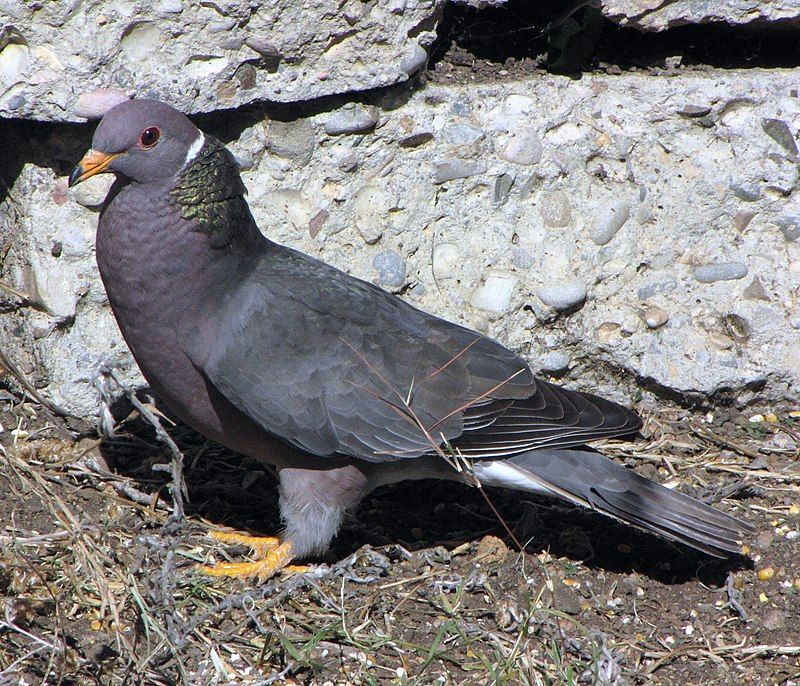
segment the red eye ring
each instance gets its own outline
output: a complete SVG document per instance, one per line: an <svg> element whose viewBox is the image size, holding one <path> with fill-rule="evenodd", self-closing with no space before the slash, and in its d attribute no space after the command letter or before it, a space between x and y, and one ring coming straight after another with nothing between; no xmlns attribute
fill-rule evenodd
<svg viewBox="0 0 800 686"><path fill-rule="evenodd" d="M156 127L150 127L143 131L140 137L140 142L142 147L148 149L153 147L158 141L160 137L160 130Z"/></svg>

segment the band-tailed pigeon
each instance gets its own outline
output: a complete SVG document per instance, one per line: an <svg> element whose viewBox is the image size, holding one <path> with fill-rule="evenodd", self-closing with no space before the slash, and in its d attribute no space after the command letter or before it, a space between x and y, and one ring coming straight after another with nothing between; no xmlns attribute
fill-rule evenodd
<svg viewBox="0 0 800 686"><path fill-rule="evenodd" d="M100 215L97 233L97 262L117 322L144 375L160 399L182 420L216 442L276 467L280 481L280 510L286 527L279 540L227 536L249 544L263 556L254 563L216 565L211 573L268 577L294 559L325 551L338 530L346 511L377 486L402 480L432 477L465 479L453 465L461 464L479 483L558 496L717 556L740 551L740 539L751 531L748 524L650 481L583 446L592 440L635 433L642 423L633 411L588 393L570 391L534 377L525 361L492 339L419 310L375 286L263 237L250 213L237 164L229 150L172 107L157 101L139 100L120 103L107 113L95 131L92 148L69 175L70 186L103 171L117 175Z"/></svg>

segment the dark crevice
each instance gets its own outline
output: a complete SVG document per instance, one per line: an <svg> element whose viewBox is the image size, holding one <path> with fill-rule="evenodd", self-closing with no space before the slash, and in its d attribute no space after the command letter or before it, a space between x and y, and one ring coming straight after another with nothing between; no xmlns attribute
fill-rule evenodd
<svg viewBox="0 0 800 686"><path fill-rule="evenodd" d="M786 22L737 25L714 23L681 26L662 32L647 32L621 27L603 16L600 11L589 6L581 8L564 20L564 10L574 3L567 0L510 0L503 5L480 10L461 4L450 3L446 6L428 68L435 74L466 70L473 73L475 78L519 77L527 73L544 72L574 74L639 70L789 68L800 65L800 30Z"/></svg>

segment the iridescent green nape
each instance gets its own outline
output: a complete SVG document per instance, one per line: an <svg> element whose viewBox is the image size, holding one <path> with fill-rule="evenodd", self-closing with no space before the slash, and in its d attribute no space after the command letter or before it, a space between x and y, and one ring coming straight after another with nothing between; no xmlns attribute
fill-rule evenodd
<svg viewBox="0 0 800 686"><path fill-rule="evenodd" d="M179 204L182 217L196 222L196 230L208 234L213 247L224 247L237 237L245 234L247 225L253 222L244 196L246 189L240 177L238 164L232 154L216 139L206 134L204 144L197 156L179 175L175 187L170 190L170 194Z"/></svg>

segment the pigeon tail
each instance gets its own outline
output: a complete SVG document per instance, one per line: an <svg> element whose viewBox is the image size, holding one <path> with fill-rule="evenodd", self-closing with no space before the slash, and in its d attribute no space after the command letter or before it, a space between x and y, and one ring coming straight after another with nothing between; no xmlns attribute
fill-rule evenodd
<svg viewBox="0 0 800 686"><path fill-rule="evenodd" d="M502 461L480 461L474 463L474 472L482 484L557 496L672 540L678 541L715 557L723 557L741 553L741 540L755 531L749 524L719 511L690 497L671 490L617 464L601 454L588 450L562 450L530 451Z"/></svg>

